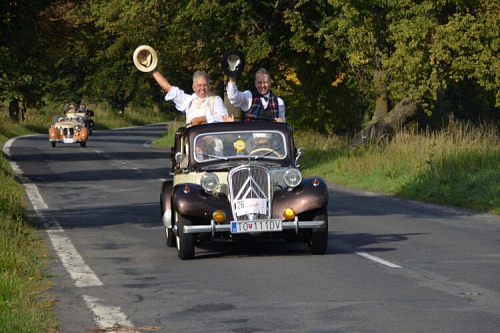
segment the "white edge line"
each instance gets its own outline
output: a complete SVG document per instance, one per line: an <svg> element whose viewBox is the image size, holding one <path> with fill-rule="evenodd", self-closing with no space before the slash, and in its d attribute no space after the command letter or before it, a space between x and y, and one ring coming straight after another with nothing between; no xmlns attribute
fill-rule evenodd
<svg viewBox="0 0 500 333"><path fill-rule="evenodd" d="M10 162L12 168L16 173L25 189L27 195L32 204L36 214L40 219L44 226L55 251L59 257L63 266L74 281L75 286L80 287L102 286L103 284L97 276L85 262L72 243L65 234L64 230L54 218L46 216L43 211L48 209L47 205L40 194L36 185L30 182L28 178L22 176L22 171L15 162Z"/></svg>
<svg viewBox="0 0 500 333"><path fill-rule="evenodd" d="M36 185L30 182L28 178L22 176L23 172L15 162L10 161L11 167L16 174L20 179L26 190L27 195L30 200L37 215L41 220L56 252L59 256L64 267L74 281L75 285L79 287L102 286L103 284L91 269L85 262L69 239L65 235L64 229L60 225L54 218L45 216L42 211L48 209L47 205L40 194ZM119 307L104 305L105 301L99 298L83 295L83 298L88 308L93 312L95 322L102 328L111 328L116 325L133 327L133 325ZM6 142L3 148L3 152L10 158L10 148L12 143L17 138L12 138Z"/></svg>
<svg viewBox="0 0 500 333"><path fill-rule="evenodd" d="M401 266L394 264L390 262L364 252L354 252L357 254L368 259L376 262L387 266L393 268L402 268Z"/></svg>
<svg viewBox="0 0 500 333"><path fill-rule="evenodd" d="M86 295L82 295L85 302L89 309L93 312L95 321L100 328L110 332L112 332L107 329L110 329L117 325L122 329L120 331L126 328L132 328L133 324L129 321L126 315L122 312L121 308L104 304L105 302L104 300L96 297Z"/></svg>

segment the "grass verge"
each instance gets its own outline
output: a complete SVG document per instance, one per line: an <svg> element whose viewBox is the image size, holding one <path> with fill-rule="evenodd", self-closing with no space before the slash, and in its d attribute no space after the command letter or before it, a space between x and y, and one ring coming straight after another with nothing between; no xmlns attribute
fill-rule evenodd
<svg viewBox="0 0 500 333"><path fill-rule="evenodd" d="M49 262L47 255L46 246L40 233L31 224L25 213L24 190L21 184L15 181L14 174L7 159L2 153L0 157L0 332L56 332L56 320L55 315L52 311L52 303L45 292L50 286L45 272ZM0 124L0 142L2 146L9 137L30 133L27 129L4 119Z"/></svg>
<svg viewBox="0 0 500 333"><path fill-rule="evenodd" d="M498 129L491 125L472 126L468 124L453 123L449 127L438 132L428 132L420 133L404 129L385 145L359 149L355 151L349 150L342 141L329 139L332 144L325 144L327 138L318 137L314 138L311 134L303 133L296 135L297 145L306 147L307 154L301 162L304 174L321 176L333 183L348 187L382 192L412 199L473 209L500 215L500 139Z"/></svg>

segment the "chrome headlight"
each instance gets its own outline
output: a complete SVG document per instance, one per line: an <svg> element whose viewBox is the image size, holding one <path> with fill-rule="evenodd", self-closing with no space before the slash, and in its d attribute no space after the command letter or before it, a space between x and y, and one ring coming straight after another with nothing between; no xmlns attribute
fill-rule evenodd
<svg viewBox="0 0 500 333"><path fill-rule="evenodd" d="M184 156L182 153L178 152L175 155L175 161L178 163L180 163L184 161L185 154Z"/></svg>
<svg viewBox="0 0 500 333"><path fill-rule="evenodd" d="M302 177L301 172L297 169L288 169L284 174L283 178L286 185L290 187L294 187L298 186L301 182L302 181Z"/></svg>
<svg viewBox="0 0 500 333"><path fill-rule="evenodd" d="M213 191L219 187L219 179L216 174L212 173L206 173L202 176L201 180L201 184L203 189L208 192L212 192Z"/></svg>
<svg viewBox="0 0 500 333"><path fill-rule="evenodd" d="M78 126L75 126L75 131L78 132L81 130L81 126L80 125L76 125Z"/></svg>

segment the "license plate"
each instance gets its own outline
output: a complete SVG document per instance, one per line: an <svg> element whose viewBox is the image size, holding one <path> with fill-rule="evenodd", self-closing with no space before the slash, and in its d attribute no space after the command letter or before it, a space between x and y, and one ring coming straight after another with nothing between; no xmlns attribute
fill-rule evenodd
<svg viewBox="0 0 500 333"><path fill-rule="evenodd" d="M231 221L231 234L246 233L274 232L282 231L282 221L277 219L270 220L248 221L240 222L242 221Z"/></svg>
<svg viewBox="0 0 500 333"><path fill-rule="evenodd" d="M68 139L64 138L63 141L65 143L74 143L74 139Z"/></svg>

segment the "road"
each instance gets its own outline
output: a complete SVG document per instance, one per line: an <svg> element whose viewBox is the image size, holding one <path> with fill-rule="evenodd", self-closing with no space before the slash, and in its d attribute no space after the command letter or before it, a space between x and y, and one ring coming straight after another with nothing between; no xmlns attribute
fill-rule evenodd
<svg viewBox="0 0 500 333"><path fill-rule="evenodd" d="M402 200L389 196L331 186L329 210L329 247L326 255L310 256L307 245L272 242L253 245L215 244L198 249L196 260L182 261L177 258L176 250L166 247L158 202L161 182L169 174L168 150L151 147L148 143L165 131L165 124L108 131L95 131L86 148L68 144L51 148L46 136L28 136L9 141L4 148L28 195L29 213L43 231L53 255L52 265L49 269L54 285L50 292L57 300L55 307L61 321L61 332L73 332L120 331L199 332L498 332L500 325L500 217L466 210Z"/></svg>

